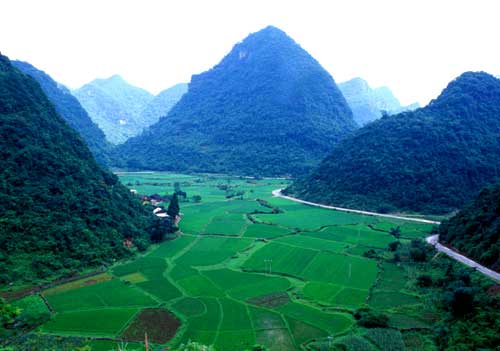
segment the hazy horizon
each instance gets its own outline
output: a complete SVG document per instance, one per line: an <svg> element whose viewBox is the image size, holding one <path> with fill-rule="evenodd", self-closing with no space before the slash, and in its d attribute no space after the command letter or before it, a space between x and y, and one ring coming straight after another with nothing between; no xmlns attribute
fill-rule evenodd
<svg viewBox="0 0 500 351"><path fill-rule="evenodd" d="M424 105L439 94L450 81L465 71L484 71L496 75L500 74L500 49L496 43L500 25L496 17L498 5L493 1L480 0L473 3L464 1L351 1L347 3L316 1L255 1L249 4L226 0L206 2L190 0L181 3L166 1L72 1L52 0L41 2L32 0L4 1L0 15L1 52L10 58L26 61L43 70L59 82L74 89L97 78L107 78L117 73L130 83L156 94L162 90L182 82L189 82L192 75L208 70L220 61L241 39L271 24L283 30L322 64L338 83L357 77L367 80L371 87L388 86L403 105L417 101Z"/></svg>

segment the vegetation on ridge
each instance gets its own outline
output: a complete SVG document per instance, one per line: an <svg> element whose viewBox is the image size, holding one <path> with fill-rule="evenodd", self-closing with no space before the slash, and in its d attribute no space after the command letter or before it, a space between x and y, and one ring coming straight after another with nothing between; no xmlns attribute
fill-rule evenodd
<svg viewBox="0 0 500 351"><path fill-rule="evenodd" d="M364 127L342 141L320 165L308 176L295 182L286 192L308 200L330 204L385 212L398 210L431 213L446 213L461 207L475 196L485 186L495 181L500 175L500 99L500 80L486 73L467 72L451 82L438 98L425 107L415 111L384 117Z"/></svg>

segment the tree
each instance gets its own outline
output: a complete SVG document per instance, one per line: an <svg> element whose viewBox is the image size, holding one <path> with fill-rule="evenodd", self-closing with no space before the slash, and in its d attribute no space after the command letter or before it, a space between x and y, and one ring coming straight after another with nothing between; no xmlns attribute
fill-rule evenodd
<svg viewBox="0 0 500 351"><path fill-rule="evenodd" d="M397 250L398 246L400 246L401 245L399 241L396 241L389 243L389 246L388 244L390 251L392 251L393 252Z"/></svg>
<svg viewBox="0 0 500 351"><path fill-rule="evenodd" d="M431 276L427 275L424 274L417 277L417 285L420 287L429 287L432 285L433 281Z"/></svg>
<svg viewBox="0 0 500 351"><path fill-rule="evenodd" d="M151 236L151 241L155 243L159 243L163 241L167 232L167 227L162 219L156 218L158 219L155 219L152 225L150 230Z"/></svg>
<svg viewBox="0 0 500 351"><path fill-rule="evenodd" d="M201 202L202 198L200 195L196 195L192 196L192 201L196 203L197 203Z"/></svg>
<svg viewBox="0 0 500 351"><path fill-rule="evenodd" d="M395 238L399 240L401 236L401 231L400 226L395 227L397 228L391 228L390 230L390 234L395 237Z"/></svg>
<svg viewBox="0 0 500 351"><path fill-rule="evenodd" d="M167 210L167 213L174 221L177 216L178 216L180 211L177 194L174 193L174 195L172 197Z"/></svg>
<svg viewBox="0 0 500 351"><path fill-rule="evenodd" d="M372 311L367 308L359 308L354 314L354 316L357 321L358 325L367 328L384 328L388 327L389 319L387 315L373 311Z"/></svg>
<svg viewBox="0 0 500 351"><path fill-rule="evenodd" d="M0 329L7 328L12 325L15 321L15 319L21 312L21 310L9 304L7 304L3 298L0 298ZM2 334L1 330L0 334Z"/></svg>
<svg viewBox="0 0 500 351"><path fill-rule="evenodd" d="M463 316L469 313L473 310L474 304L474 296L472 288L462 287L458 287L451 292L450 306L452 314L458 317Z"/></svg>

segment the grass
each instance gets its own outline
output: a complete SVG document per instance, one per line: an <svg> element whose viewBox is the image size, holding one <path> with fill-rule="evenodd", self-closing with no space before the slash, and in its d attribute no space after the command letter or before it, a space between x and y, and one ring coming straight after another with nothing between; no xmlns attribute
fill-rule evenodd
<svg viewBox="0 0 500 351"><path fill-rule="evenodd" d="M406 335L411 328L425 328L429 325L415 316L421 300L406 291L407 268L383 262L377 286L372 287L379 273L377 261L362 255L372 248L382 255L390 242L396 240L389 234L390 228L400 227L403 238L423 237L433 227L429 225L328 210L307 206L271 196L271 190L285 187L290 181L278 179L252 179L214 175L188 175L152 172L148 173L123 173L119 178L141 194L171 194L177 181L190 200L193 195L201 195L201 202L181 202L181 235L177 238L154 246L143 255L133 260L119 262L106 273L68 283L46 290L44 294L56 312L51 320L42 325L41 331L57 335L87 336L115 338L127 335L138 339L146 329L159 327L152 317L138 315L143 310L170 309L178 318L165 319L165 325L175 320L183 322L176 336L161 347L174 347L189 340L215 345L219 351L240 351L257 343L265 345L269 351L324 348L329 335L334 336L334 342L350 350L398 349L402 338L396 329L369 331L355 327L350 312L364 305L370 291L369 307L389 315L389 326L404 330ZM25 305L47 310L40 297L31 297ZM242 199L226 199L226 186L243 193ZM107 350L115 344L108 341L91 343L98 350ZM263 200L279 210L271 213L272 208L264 206L257 199Z"/></svg>
<svg viewBox="0 0 500 351"><path fill-rule="evenodd" d="M258 224L250 224L246 227L243 235L244 237L261 238L271 239L285 235L291 232L291 230L283 227L272 225L261 224L257 223Z"/></svg>
<svg viewBox="0 0 500 351"><path fill-rule="evenodd" d="M205 313L199 316L194 317L189 319L188 328L192 330L205 331L217 331L220 322L222 317L222 311L221 306L218 300L214 298L206 298L200 298L206 308Z"/></svg>
<svg viewBox="0 0 500 351"><path fill-rule="evenodd" d="M290 286L290 282L286 279L281 277L275 277L258 274L251 274L225 269L221 270L216 270L202 271L202 273L223 290L227 291L227 294L237 299L246 300L252 297L270 294L287 290Z"/></svg>
<svg viewBox="0 0 500 351"><path fill-rule="evenodd" d="M335 296L335 295L339 293L343 288L342 286L335 285L327 283L311 281L306 284L303 289L304 296L309 299L326 303L330 303Z"/></svg>
<svg viewBox="0 0 500 351"><path fill-rule="evenodd" d="M182 296L182 293L171 283L166 279L160 276L158 279L141 282L137 283L136 285L148 293L163 301L168 301Z"/></svg>
<svg viewBox="0 0 500 351"><path fill-rule="evenodd" d="M186 253L176 260L176 265L199 266L206 266L218 264L226 260L247 247L251 245L251 240L247 239L216 237L204 237L195 243Z"/></svg>
<svg viewBox="0 0 500 351"><path fill-rule="evenodd" d="M255 330L281 329L285 329L287 327L283 318L282 315L274 311L268 310L251 306L248 307L251 320L253 326Z"/></svg>
<svg viewBox="0 0 500 351"><path fill-rule="evenodd" d="M215 297L219 297L224 295L223 291L206 277L199 275L195 275L179 280L178 283L186 292L188 296L195 297L204 296Z"/></svg>
<svg viewBox="0 0 500 351"><path fill-rule="evenodd" d="M269 350L292 350L296 349L292 337L287 329L267 329L263 330L256 330L256 343L267 346Z"/></svg>
<svg viewBox="0 0 500 351"><path fill-rule="evenodd" d="M367 330L365 336L382 350L387 351L404 351L405 347L401 333L398 331L393 329L379 328L375 328Z"/></svg>
<svg viewBox="0 0 500 351"><path fill-rule="evenodd" d="M114 308L112 309L106 309L79 311L59 313L51 320L42 327L42 332L59 333L69 335L108 336L113 337L122 329L133 316L137 313L138 309L128 308Z"/></svg>
<svg viewBox="0 0 500 351"><path fill-rule="evenodd" d="M324 251L330 251L336 253L341 253L348 246L345 243L322 239L307 235L309 233L302 233L304 234L282 237L273 241L275 242L285 244L301 248L306 248Z"/></svg>
<svg viewBox="0 0 500 351"><path fill-rule="evenodd" d="M318 251L285 245L272 242L257 251L244 263L243 268L250 270L266 272L272 271L273 272L299 277L304 269L318 253ZM269 268L269 263L272 259L271 268Z"/></svg>
<svg viewBox="0 0 500 351"><path fill-rule="evenodd" d="M63 312L75 310L90 309L95 309L99 307L126 307L149 306L156 305L157 302L137 288L126 284L119 280L116 279L87 286L79 289L75 289L47 296L46 297L49 303L56 312Z"/></svg>
<svg viewBox="0 0 500 351"><path fill-rule="evenodd" d="M255 343L255 332L250 329L246 330L224 331L220 331L215 342L216 349L220 351L225 351L246 350L251 348Z"/></svg>
<svg viewBox="0 0 500 351"><path fill-rule="evenodd" d="M420 300L416 296L398 292L375 291L372 295L369 301L369 305L376 309L385 309L398 307L406 305L414 305L420 303Z"/></svg>
<svg viewBox="0 0 500 351"><path fill-rule="evenodd" d="M293 302L278 308L278 311L289 317L307 322L307 323L327 332L331 334L338 334L347 330L353 323L352 318L350 315L342 313L327 313L315 308Z"/></svg>
<svg viewBox="0 0 500 351"><path fill-rule="evenodd" d="M202 300L199 299L186 297L179 301L178 301L173 305L174 309L178 311L188 317L198 316L206 312L206 308Z"/></svg>
<svg viewBox="0 0 500 351"><path fill-rule="evenodd" d="M234 330L251 330L252 326L246 305L235 301L231 299L221 298L219 301L222 307L222 313L223 317L219 330L223 331Z"/></svg>
<svg viewBox="0 0 500 351"><path fill-rule="evenodd" d="M192 236L180 236L174 240L168 241L163 243L158 246L158 248L151 252L147 257L156 258L170 258L177 254L184 249L196 239Z"/></svg>
<svg viewBox="0 0 500 351"><path fill-rule="evenodd" d="M71 290L77 289L93 284L110 280L114 277L107 273L102 273L89 277L77 280L50 288L43 291L43 296L48 296Z"/></svg>
<svg viewBox="0 0 500 351"><path fill-rule="evenodd" d="M294 340L297 348L302 345L308 341L316 339L325 337L329 335L329 333L306 322L300 319L295 319L287 316L287 322L289 326Z"/></svg>

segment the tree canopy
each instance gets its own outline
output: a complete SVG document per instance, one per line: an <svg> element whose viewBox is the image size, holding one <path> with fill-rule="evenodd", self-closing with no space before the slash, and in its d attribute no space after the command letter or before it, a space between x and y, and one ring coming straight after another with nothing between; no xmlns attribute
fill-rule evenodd
<svg viewBox="0 0 500 351"><path fill-rule="evenodd" d="M294 194L304 199L347 207L352 207L385 212L399 210L429 213L446 213L461 207L478 193L481 188L495 181L500 175L500 80L484 72L467 72L451 82L438 98L425 107L412 112L407 112L392 116L386 116L362 128L341 142L321 164L308 176L297 181L285 192Z"/></svg>
<svg viewBox="0 0 500 351"><path fill-rule="evenodd" d="M117 177L97 164L88 148L77 133L65 123L35 80L12 66L8 58L0 54L0 169L0 284L9 282L34 280L72 272L87 267L96 267L132 253L123 243L124 238L149 242L148 229L154 216L119 182Z"/></svg>
<svg viewBox="0 0 500 351"><path fill-rule="evenodd" d="M117 148L117 155L125 158L123 163L117 162L118 166L140 169L212 172L234 174L257 175L273 175L302 174L318 163L340 139L356 128L351 111L331 76L317 61L282 31L273 27L269 27L250 35L242 42L236 44L229 54L218 64L208 71L192 77L188 91L167 115L141 135L131 139Z"/></svg>

